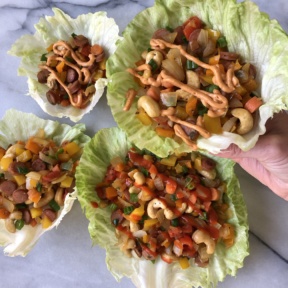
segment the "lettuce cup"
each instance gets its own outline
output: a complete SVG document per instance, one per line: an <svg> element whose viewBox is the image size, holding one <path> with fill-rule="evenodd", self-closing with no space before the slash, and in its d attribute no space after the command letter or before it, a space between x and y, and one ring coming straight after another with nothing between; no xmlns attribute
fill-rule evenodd
<svg viewBox="0 0 288 288"><path fill-rule="evenodd" d="M42 234L58 226L63 218L71 209L77 195L75 187L75 170L81 155L83 146L91 139L83 133L86 125L78 124L73 127L53 121L40 119L32 114L28 114L11 109L7 111L0 123L0 197L0 245L5 247L4 254L8 256L26 256L37 242Z"/></svg>
<svg viewBox="0 0 288 288"><path fill-rule="evenodd" d="M76 172L76 184L79 202L89 221L88 229L94 245L98 245L106 250L106 265L118 282L123 276L130 278L136 287L202 287L215 286L219 281L223 281L226 275L235 275L238 269L242 267L244 258L248 255L248 236L247 211L239 185L233 169L234 164L231 160L207 156L208 154L198 152L177 154L164 158L159 158L147 150L139 150L130 142L123 131L116 127L99 130L85 147Z"/></svg>
<svg viewBox="0 0 288 288"><path fill-rule="evenodd" d="M35 25L36 31L34 35L25 35L15 42L8 53L21 58L21 62L18 71L19 75L28 77L28 93L39 105L45 112L52 116L61 118L68 117L71 121L76 122L80 120L85 114L90 112L97 103L103 94L107 84L106 75L106 60L116 50L116 42L120 39L118 27L113 19L106 16L106 12L98 12L81 15L74 19L57 8L53 8L54 16L47 16L43 18Z"/></svg>
<svg viewBox="0 0 288 288"><path fill-rule="evenodd" d="M166 1L156 0L154 6L141 12L129 23L124 32L124 40L119 43L117 49L107 62L107 76L109 80L107 92L108 102L117 125L127 133L129 140L142 149L146 148L161 157L166 157L175 151L179 152L200 149L216 153L234 143L244 150L248 150L254 146L259 136L265 133L265 123L275 113L287 108L287 49L288 37L278 23L259 11L257 6L248 0L237 4L235 0L192 1Z"/></svg>

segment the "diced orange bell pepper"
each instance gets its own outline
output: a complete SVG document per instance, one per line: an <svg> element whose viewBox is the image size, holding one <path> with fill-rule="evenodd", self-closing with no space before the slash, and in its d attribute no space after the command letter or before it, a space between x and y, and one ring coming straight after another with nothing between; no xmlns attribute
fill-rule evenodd
<svg viewBox="0 0 288 288"><path fill-rule="evenodd" d="M196 97L190 97L186 104L185 108L186 112L189 116L192 116L194 111L196 110L198 98Z"/></svg>
<svg viewBox="0 0 288 288"><path fill-rule="evenodd" d="M204 114L203 118L203 122L205 129L211 133L217 134L221 134L222 132L221 122L220 117L210 117L206 114Z"/></svg>
<svg viewBox="0 0 288 288"><path fill-rule="evenodd" d="M171 128L172 129L168 129L160 127L156 127L155 130L155 131L158 135L162 137L166 137L173 138L174 134L175 136L175 131Z"/></svg>
<svg viewBox="0 0 288 288"><path fill-rule="evenodd" d="M33 137L30 137L26 143L25 146L25 148L29 150L33 153L35 154L39 154L39 153L41 149L40 145L39 145L33 141Z"/></svg>
<svg viewBox="0 0 288 288"><path fill-rule="evenodd" d="M117 190L113 187L109 186L111 187L107 187L105 190L105 192L106 198L110 200L118 196Z"/></svg>
<svg viewBox="0 0 288 288"><path fill-rule="evenodd" d="M28 199L35 203L38 203L41 198L41 193L40 193L35 189L30 189L28 192Z"/></svg>

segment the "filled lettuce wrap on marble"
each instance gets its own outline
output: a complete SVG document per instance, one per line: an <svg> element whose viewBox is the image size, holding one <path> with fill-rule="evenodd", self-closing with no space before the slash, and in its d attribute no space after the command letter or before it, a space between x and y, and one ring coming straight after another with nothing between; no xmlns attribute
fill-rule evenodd
<svg viewBox="0 0 288 288"><path fill-rule="evenodd" d="M32 114L25 113L12 109L7 111L0 123L0 229L0 246L4 246L4 254L10 256L25 256L34 246L42 234L58 226L63 218L70 210L76 198L75 179L75 170L81 155L84 145L91 139L84 134L85 125L79 123L73 127L53 121L40 119Z"/></svg>
<svg viewBox="0 0 288 288"><path fill-rule="evenodd" d="M215 153L235 142L242 150L247 150L254 146L259 136L265 133L265 122L275 113L287 108L288 101L286 85L288 79L287 68L288 53L287 49L288 37L278 23L259 11L258 7L251 1L244 1L237 4L235 0L189 1L166 1L156 0L154 6L139 13L128 25L123 33L124 39L107 62L107 75L109 79L107 97L114 117L119 127L127 133L128 138L140 148L146 148L163 158L175 151L191 151L199 148Z"/></svg>
<svg viewBox="0 0 288 288"><path fill-rule="evenodd" d="M242 267L244 258L249 254L248 239L247 211L239 185L233 169L234 164L231 160L212 157L199 152L174 154L166 158L160 158L147 150L140 150L131 143L123 131L116 127L100 130L85 147L76 172L76 185L81 206L89 222L88 229L94 245L98 245L106 250L106 265L118 282L124 276L129 277L136 287L209 287L223 280L226 275L235 275L238 269Z"/></svg>
<svg viewBox="0 0 288 288"><path fill-rule="evenodd" d="M56 117L68 117L74 122L79 121L86 113L90 112L97 103L104 92L107 83L106 76L106 60L116 50L116 42L120 39L118 27L113 19L106 16L106 12L98 12L81 15L74 19L57 8L53 8L54 16L47 16L41 19L35 26L36 31L34 35L24 35L15 42L8 53L21 58L21 62L18 71L19 75L28 77L28 93L40 106L47 113Z"/></svg>

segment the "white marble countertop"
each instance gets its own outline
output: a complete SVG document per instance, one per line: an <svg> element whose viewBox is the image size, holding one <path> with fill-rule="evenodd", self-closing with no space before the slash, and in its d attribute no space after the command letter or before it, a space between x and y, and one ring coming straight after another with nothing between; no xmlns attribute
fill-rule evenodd
<svg viewBox="0 0 288 288"><path fill-rule="evenodd" d="M98 247L93 247L87 229L88 222L80 209L80 205L76 203L71 211L64 219L58 228L44 234L31 252L24 258L20 257L12 258L4 256L1 248L0 261L0 287L12 288L17 287L25 288L46 287L101 287L105 288L114 287L134 287L131 281L126 278L118 283L107 270L105 262L105 251ZM73 123L66 119L55 119L44 113L32 98L26 97L27 91L26 78L17 76L18 58L6 55L11 46L21 35L34 33L34 26L44 15L53 15L51 8L58 7L75 19L79 14L106 10L109 17L113 17L122 31L131 19L139 12L145 8L153 5L153 0L140 1L130 0L107 1L99 0L49 0L45 1L25 0L1 0L0 7L0 37L1 41L0 50L0 95L1 99L0 116L2 118L6 110L12 107L20 111L31 112L42 118L55 120L72 125ZM276 196L272 192L250 176L240 168L236 167L248 209L250 232L250 255L245 260L244 268L239 270L237 277L227 277L224 282L219 284L219 287L242 288L273 287L277 288L288 287L288 203ZM116 126L106 102L104 95L92 113L82 118L91 137L101 128ZM288 32L288 0L255 0L261 10L269 14L271 18L278 20L284 29Z"/></svg>

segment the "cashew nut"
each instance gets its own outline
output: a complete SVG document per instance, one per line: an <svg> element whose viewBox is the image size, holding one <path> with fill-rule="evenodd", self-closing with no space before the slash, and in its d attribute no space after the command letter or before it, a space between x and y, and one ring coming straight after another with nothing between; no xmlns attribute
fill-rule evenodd
<svg viewBox="0 0 288 288"><path fill-rule="evenodd" d="M240 123L238 127L237 128L236 132L241 135L245 134L252 130L254 123L252 114L247 110L243 108L236 108L231 110L231 114L235 117L239 119Z"/></svg>
<svg viewBox="0 0 288 288"><path fill-rule="evenodd" d="M216 178L217 172L216 174L216 169L210 169L212 170L207 171L209 170L197 170L201 175L208 179L213 180Z"/></svg>
<svg viewBox="0 0 288 288"><path fill-rule="evenodd" d="M152 200L148 203L147 209L147 213L150 218L155 219L157 218L157 215L158 209L165 209L167 207L166 203L165 203L159 199L156 198Z"/></svg>
<svg viewBox="0 0 288 288"><path fill-rule="evenodd" d="M63 197L64 189L60 187L59 187L56 192L55 195L55 199L56 203L60 206L63 206L64 205L64 201Z"/></svg>
<svg viewBox="0 0 288 288"><path fill-rule="evenodd" d="M9 216L9 219L15 220L19 220L22 219L22 212L20 211L16 211L12 212Z"/></svg>
<svg viewBox="0 0 288 288"><path fill-rule="evenodd" d="M128 191L129 191L130 194L135 193L136 194L140 193L141 189L137 187L133 186L131 186Z"/></svg>
<svg viewBox="0 0 288 288"><path fill-rule="evenodd" d="M177 208L177 209L181 214L184 213L187 207L187 203L183 202L182 201L181 207Z"/></svg>
<svg viewBox="0 0 288 288"><path fill-rule="evenodd" d="M40 202L34 203L34 208L40 208L44 206L50 202L54 197L54 193L55 194L52 188L51 188L49 189L45 192L43 198L42 196L40 200L38 201Z"/></svg>
<svg viewBox="0 0 288 288"><path fill-rule="evenodd" d="M146 56L146 64L150 64L149 63L152 58L156 63L158 67L161 65L163 58L163 56L161 52L154 50L149 52L148 52Z"/></svg>
<svg viewBox="0 0 288 288"><path fill-rule="evenodd" d="M5 226L7 230L11 233L15 233L16 232L16 228L14 222L14 220L12 219L7 218L6 220L5 218Z"/></svg>
<svg viewBox="0 0 288 288"><path fill-rule="evenodd" d="M199 230L199 229L193 233L192 238L196 244L204 243L206 246L207 250L207 254L213 254L215 250L215 241L210 237L209 233L203 230Z"/></svg>
<svg viewBox="0 0 288 288"><path fill-rule="evenodd" d="M138 224L131 221L130 222L130 230L132 233L138 231L139 229L139 225Z"/></svg>
<svg viewBox="0 0 288 288"><path fill-rule="evenodd" d="M143 108L149 117L156 117L160 116L160 109L159 105L152 97L145 95L139 98L137 105L138 105L138 109L141 108Z"/></svg>
<svg viewBox="0 0 288 288"><path fill-rule="evenodd" d="M145 177L143 173L138 171L139 172L137 172L133 175L134 181L135 179L135 184L139 185L143 185L146 181Z"/></svg>
<svg viewBox="0 0 288 288"><path fill-rule="evenodd" d="M164 209L164 214L166 218L166 219L171 220L177 218L177 217L171 209L167 208Z"/></svg>

